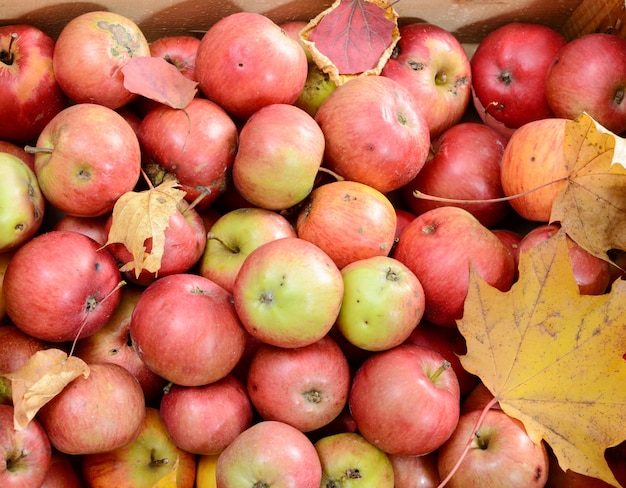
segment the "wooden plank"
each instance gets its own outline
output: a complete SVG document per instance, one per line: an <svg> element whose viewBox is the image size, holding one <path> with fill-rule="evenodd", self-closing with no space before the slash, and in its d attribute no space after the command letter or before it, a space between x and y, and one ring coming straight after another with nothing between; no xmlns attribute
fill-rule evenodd
<svg viewBox="0 0 626 488"><path fill-rule="evenodd" d="M569 40L588 33L597 32L603 32L615 34L626 38L626 4L625 0L585 0L580 5L567 20L562 28L562 32Z"/></svg>

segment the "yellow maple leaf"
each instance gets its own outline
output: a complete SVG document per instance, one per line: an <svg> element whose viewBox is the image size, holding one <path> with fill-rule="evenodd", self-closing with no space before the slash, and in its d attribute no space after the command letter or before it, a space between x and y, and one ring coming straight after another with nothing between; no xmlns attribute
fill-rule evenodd
<svg viewBox="0 0 626 488"><path fill-rule="evenodd" d="M177 457L175 462L171 469L167 473L163 478L159 479L151 488L177 488L178 484L177 478L178 476L179 462L179 458Z"/></svg>
<svg viewBox="0 0 626 488"><path fill-rule="evenodd" d="M576 120L566 122L564 150L568 176L567 183L554 201L550 221L559 222L571 238L590 253L606 261L611 262L607 250L626 250L626 156L623 139L602 128L590 115L583 113Z"/></svg>
<svg viewBox="0 0 626 488"><path fill-rule="evenodd" d="M616 280L610 292L600 296L580 295L572 272L564 232L560 231L544 243L521 255L519 279L508 292L502 292L490 286L472 269L463 317L457 323L467 343L467 354L460 358L463 366L470 372L478 375L506 413L522 421L530 437L537 443L543 439L551 446L562 468L573 470L620 487L604 458L605 449L626 440L626 362L624 358L626 339L626 281Z"/></svg>
<svg viewBox="0 0 626 488"><path fill-rule="evenodd" d="M50 348L34 353L26 364L16 371L2 375L11 381L12 400L14 407L14 426L16 430L24 429L41 408L64 389L66 385L82 374L86 378L89 374L89 367L84 361L77 357L68 355L64 351L54 348Z"/></svg>
<svg viewBox="0 0 626 488"><path fill-rule="evenodd" d="M123 243L134 258L119 269L124 272L134 270L137 278L144 269L152 273L158 273L160 267L164 249L165 238L164 234L169 224L170 217L177 211L185 195L184 191L178 188L179 184L174 179L166 179L163 183L153 188L138 192L130 191L121 196L117 201L113 209L111 226L105 246L114 243ZM146 240L150 240L151 249L147 253Z"/></svg>

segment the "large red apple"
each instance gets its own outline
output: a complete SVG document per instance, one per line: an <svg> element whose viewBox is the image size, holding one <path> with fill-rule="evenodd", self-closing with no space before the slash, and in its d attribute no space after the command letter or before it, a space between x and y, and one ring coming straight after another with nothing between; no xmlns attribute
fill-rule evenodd
<svg viewBox="0 0 626 488"><path fill-rule="evenodd" d="M261 14L249 12L237 12L223 18L211 26L201 40L196 57L196 73L201 91L210 99L217 103L233 116L245 120L262 107L276 103L292 104L298 97L304 85L307 75L307 61L305 53L300 44L289 36L275 23L269 18Z"/></svg>
<svg viewBox="0 0 626 488"><path fill-rule="evenodd" d="M391 78L373 75L352 79L341 85L330 94L318 110L315 117L326 138L326 145L324 165L344 178L366 184L384 193L400 188L414 178L425 163L429 150L430 134L427 122L416 99L406 87Z"/></svg>
<svg viewBox="0 0 626 488"><path fill-rule="evenodd" d="M31 25L20 24L0 26L0 89L2 93L0 100L0 139L6 139L17 144L34 143L45 124L68 104L66 97L60 88L55 77L52 60L55 46L55 40L40 29Z"/></svg>
<svg viewBox="0 0 626 488"><path fill-rule="evenodd" d="M471 66L464 47L452 33L441 27L427 22L416 22L404 25L399 28L400 38L390 58L382 69L381 74L400 82L414 95L426 119L432 139L459 122L465 113L471 99Z"/></svg>

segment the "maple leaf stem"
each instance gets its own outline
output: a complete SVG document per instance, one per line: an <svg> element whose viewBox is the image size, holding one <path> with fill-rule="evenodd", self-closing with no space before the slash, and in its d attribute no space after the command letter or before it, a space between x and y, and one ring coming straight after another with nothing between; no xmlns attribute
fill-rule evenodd
<svg viewBox="0 0 626 488"><path fill-rule="evenodd" d="M334 178L338 181L344 181L344 177L343 177L335 172L325 167L320 167L319 169L319 173L320 172L328 174Z"/></svg>
<svg viewBox="0 0 626 488"><path fill-rule="evenodd" d="M203 191L180 213L182 213L184 217L188 211L193 208L197 205L206 197L211 194L211 192L210 188L204 188Z"/></svg>
<svg viewBox="0 0 626 488"><path fill-rule="evenodd" d="M451 204L476 204L495 203L506 202L515 199L520 198L550 185L565 181L570 178L569 176L565 176L543 184L539 186L518 194L504 197L489 199L455 199L435 196L426 194L416 190L413 192L413 196L417 198Z"/></svg>

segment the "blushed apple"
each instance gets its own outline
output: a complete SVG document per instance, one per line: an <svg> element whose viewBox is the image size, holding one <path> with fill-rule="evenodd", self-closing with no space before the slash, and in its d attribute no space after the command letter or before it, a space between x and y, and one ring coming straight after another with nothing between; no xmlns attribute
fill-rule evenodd
<svg viewBox="0 0 626 488"><path fill-rule="evenodd" d="M33 172L35 171L34 162L34 156L26 151L23 146L15 144L11 142L4 140L0 140L0 152L8 153L21 159Z"/></svg>
<svg viewBox="0 0 626 488"><path fill-rule="evenodd" d="M419 456L413 456L389 454L388 457L392 465L394 473L394 488L435 488L439 487L440 481L437 465L437 451L431 453Z"/></svg>
<svg viewBox="0 0 626 488"><path fill-rule="evenodd" d="M70 231L79 232L91 238L97 242L102 246L104 246L107 240L107 235L106 224L110 214L106 214L95 217L82 217L64 214L53 226L52 230Z"/></svg>
<svg viewBox="0 0 626 488"><path fill-rule="evenodd" d="M193 81L197 81L195 70L197 50L201 40L191 35L168 35L157 38L149 44L151 57L161 57L178 68L182 74Z"/></svg>
<svg viewBox="0 0 626 488"><path fill-rule="evenodd" d="M52 450L50 466L46 474L45 479L39 488L83 488L84 486L82 479L78 471L77 460L71 456Z"/></svg>

